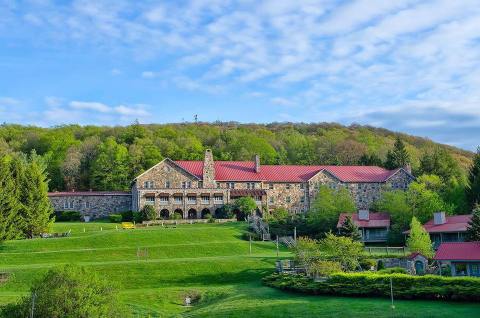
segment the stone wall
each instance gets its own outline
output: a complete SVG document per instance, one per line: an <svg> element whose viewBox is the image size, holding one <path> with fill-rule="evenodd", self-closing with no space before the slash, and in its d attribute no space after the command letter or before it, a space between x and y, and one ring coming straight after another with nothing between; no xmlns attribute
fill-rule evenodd
<svg viewBox="0 0 480 318"><path fill-rule="evenodd" d="M149 181L153 182L153 188L166 188L166 181L170 182L169 187L173 189L178 188L176 189L182 188L182 182L190 182L192 188L198 188L199 185L198 178L186 172L174 163L168 159L161 162L145 172L136 178L136 187L139 189L145 189L145 182Z"/></svg>
<svg viewBox="0 0 480 318"><path fill-rule="evenodd" d="M122 193L118 192L66 192L56 193L54 192L49 194L49 198L55 211L76 211L80 212L82 216L88 216L92 219L106 217L111 214L132 210L132 198L131 193L125 192Z"/></svg>

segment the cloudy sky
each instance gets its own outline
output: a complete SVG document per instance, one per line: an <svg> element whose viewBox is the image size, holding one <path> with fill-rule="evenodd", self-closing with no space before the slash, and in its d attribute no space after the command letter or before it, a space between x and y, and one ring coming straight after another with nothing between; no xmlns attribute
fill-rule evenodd
<svg viewBox="0 0 480 318"><path fill-rule="evenodd" d="M44 0L18 1L0 0L0 122L31 124L46 126L70 123L91 124L127 124L136 119L143 123L192 121L195 114L203 121L271 122L275 121L361 123L423 136L467 149L474 149L480 142L480 4L478 0L416 1L412 0L302 1L215 0L169 1L52 1Z"/></svg>

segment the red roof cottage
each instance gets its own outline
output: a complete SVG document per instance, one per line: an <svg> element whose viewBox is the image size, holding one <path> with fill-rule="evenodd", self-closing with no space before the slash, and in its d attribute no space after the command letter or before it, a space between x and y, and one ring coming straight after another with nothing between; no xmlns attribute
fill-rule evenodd
<svg viewBox="0 0 480 318"><path fill-rule="evenodd" d="M337 229L341 228L347 216L351 215L353 223L359 228L363 243L364 242L386 242L388 237L388 233L390 226L390 216L388 213L380 212L373 213L368 210L360 210L355 214L345 213L341 213L337 225Z"/></svg>
<svg viewBox="0 0 480 318"><path fill-rule="evenodd" d="M475 276L480 277L480 242L448 242L446 243L441 243L434 258L437 261L442 265L450 265L452 273L452 276Z"/></svg>
<svg viewBox="0 0 480 318"><path fill-rule="evenodd" d="M432 241L437 248L442 242L461 242L465 240L465 233L467 229L468 223L473 215L462 215L446 216L444 212L438 212L434 214L434 218L423 225L425 229L430 235ZM405 234L409 234L409 231L406 231Z"/></svg>

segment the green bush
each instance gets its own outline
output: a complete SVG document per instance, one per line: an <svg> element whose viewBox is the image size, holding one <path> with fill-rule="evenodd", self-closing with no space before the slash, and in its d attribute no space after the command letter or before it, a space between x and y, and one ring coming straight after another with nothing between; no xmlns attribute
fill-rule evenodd
<svg viewBox="0 0 480 318"><path fill-rule="evenodd" d="M319 295L324 294L329 295L333 295L369 297L390 297L390 279L392 279L394 297L404 299L423 299L446 300L473 301L480 301L480 279L471 277L446 277L430 275L420 276L416 276L396 273L392 274L364 273L336 273L329 276L328 280L316 282L303 275L277 274L273 274L263 278L263 283L269 286L290 291Z"/></svg>
<svg viewBox="0 0 480 318"><path fill-rule="evenodd" d="M118 223L122 222L122 215L120 214L110 214L109 217L110 222L113 223Z"/></svg>
<svg viewBox="0 0 480 318"><path fill-rule="evenodd" d="M398 273L407 274L408 272L405 268L399 267L390 267L392 268L387 268L379 270L377 273L382 274L389 274Z"/></svg>
<svg viewBox="0 0 480 318"><path fill-rule="evenodd" d="M146 205L141 209L140 213L141 215L141 221L148 221L155 220L157 213L155 209L152 205Z"/></svg>
<svg viewBox="0 0 480 318"><path fill-rule="evenodd" d="M175 220L177 220L182 219L182 215L180 213L176 212L170 215L170 219Z"/></svg>
<svg viewBox="0 0 480 318"><path fill-rule="evenodd" d="M67 265L63 267L50 269L41 280L36 281L32 286L30 290L30 294L22 297L17 303L8 305L0 309L0 317L30 317L32 305L32 298L35 294L35 317L110 317L112 318L129 316L127 310L119 301L117 288L111 282L99 277L95 272L75 265Z"/></svg>
<svg viewBox="0 0 480 318"><path fill-rule="evenodd" d="M133 212L132 215L132 221L137 222L135 223L139 223L143 221L143 217L141 213L142 212Z"/></svg>
<svg viewBox="0 0 480 318"><path fill-rule="evenodd" d="M125 212L120 212L120 213L122 217L122 221L127 222L132 222L134 220L133 213L135 212L129 211L123 211Z"/></svg>
<svg viewBox="0 0 480 318"><path fill-rule="evenodd" d="M375 259L367 258L363 258L365 259L361 259L359 263L360 263L361 268L364 270L369 270L373 267L374 268L376 268L377 264L377 260Z"/></svg>
<svg viewBox="0 0 480 318"><path fill-rule="evenodd" d="M59 211L55 212L56 217L56 221L64 222L67 221L80 221L81 219L81 213L77 211Z"/></svg>

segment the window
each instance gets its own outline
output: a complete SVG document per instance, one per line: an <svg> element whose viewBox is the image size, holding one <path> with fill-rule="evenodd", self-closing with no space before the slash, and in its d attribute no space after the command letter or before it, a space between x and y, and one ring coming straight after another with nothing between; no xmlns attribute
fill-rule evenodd
<svg viewBox="0 0 480 318"><path fill-rule="evenodd" d="M290 196L286 196L285 201L288 203L292 202L291 201L291 197Z"/></svg>
<svg viewBox="0 0 480 318"><path fill-rule="evenodd" d="M88 209L92 206L91 205L90 202L86 201L85 204L85 208Z"/></svg>
<svg viewBox="0 0 480 318"><path fill-rule="evenodd" d="M218 182L217 184L216 182L216 186L219 190L221 187L221 183Z"/></svg>
<svg viewBox="0 0 480 318"><path fill-rule="evenodd" d="M188 196L187 199L188 204L196 204L196 197L194 196Z"/></svg>
<svg viewBox="0 0 480 318"><path fill-rule="evenodd" d="M219 204L223 203L223 196L219 195L215 195L214 198L214 202L215 204Z"/></svg>
<svg viewBox="0 0 480 318"><path fill-rule="evenodd" d="M171 184L170 185L170 181L165 181L165 188L168 188L166 189L170 188Z"/></svg>
<svg viewBox="0 0 480 318"><path fill-rule="evenodd" d="M247 189L255 189L255 183L253 182L247 182Z"/></svg>
<svg viewBox="0 0 480 318"><path fill-rule="evenodd" d="M183 181L182 184L182 188L191 188L191 181Z"/></svg>
<svg viewBox="0 0 480 318"><path fill-rule="evenodd" d="M147 201L145 203L148 205L154 205L155 203L155 197L153 196L147 196L145 200Z"/></svg>
<svg viewBox="0 0 480 318"><path fill-rule="evenodd" d="M174 199L174 203L177 204L182 204L183 202L183 198L180 196L175 196Z"/></svg>
<svg viewBox="0 0 480 318"><path fill-rule="evenodd" d="M274 198L272 197L269 198L269 203L272 204L274 204Z"/></svg>
<svg viewBox="0 0 480 318"><path fill-rule="evenodd" d="M286 189L291 189L291 184L287 183L289 184L286 184Z"/></svg>
<svg viewBox="0 0 480 318"><path fill-rule="evenodd" d="M304 183L300 183L300 189L303 189L301 190L305 189L305 184Z"/></svg>
<svg viewBox="0 0 480 318"><path fill-rule="evenodd" d="M169 203L169 197L167 196L160 196L160 204L165 205Z"/></svg>
<svg viewBox="0 0 480 318"><path fill-rule="evenodd" d="M301 203L304 204L305 202L305 197L302 197L301 199Z"/></svg>
<svg viewBox="0 0 480 318"><path fill-rule="evenodd" d="M144 184L144 188L149 189L154 188L154 182L152 181L145 181Z"/></svg>
<svg viewBox="0 0 480 318"><path fill-rule="evenodd" d="M274 184L273 183L269 183L269 189L273 190L274 188Z"/></svg>
<svg viewBox="0 0 480 318"><path fill-rule="evenodd" d="M74 209L74 202L73 200L71 201L65 201L64 204L64 209L66 210L70 209Z"/></svg>
<svg viewBox="0 0 480 318"><path fill-rule="evenodd" d="M257 202L261 202L262 201L262 197L260 196L254 196L254 200Z"/></svg>
<svg viewBox="0 0 480 318"><path fill-rule="evenodd" d="M200 181L198 183L198 188L203 188L203 183L204 182Z"/></svg>
<svg viewBox="0 0 480 318"><path fill-rule="evenodd" d="M210 202L210 197L208 196L201 196L202 205L203 204L209 204Z"/></svg>
<svg viewBox="0 0 480 318"><path fill-rule="evenodd" d="M230 189L235 189L235 183L233 182L227 182L227 188Z"/></svg>

